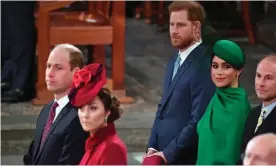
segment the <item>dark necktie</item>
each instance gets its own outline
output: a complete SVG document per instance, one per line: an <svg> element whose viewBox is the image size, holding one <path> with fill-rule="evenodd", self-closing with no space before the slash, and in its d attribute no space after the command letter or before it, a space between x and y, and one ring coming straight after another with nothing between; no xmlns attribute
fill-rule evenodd
<svg viewBox="0 0 276 166"><path fill-rule="evenodd" d="M41 145L40 147L41 149L42 145L44 142L50 130L54 120L55 116L56 113L55 113L57 106L58 108L58 104L56 101L52 106L50 111L48 119L46 124L44 130L41 141Z"/></svg>

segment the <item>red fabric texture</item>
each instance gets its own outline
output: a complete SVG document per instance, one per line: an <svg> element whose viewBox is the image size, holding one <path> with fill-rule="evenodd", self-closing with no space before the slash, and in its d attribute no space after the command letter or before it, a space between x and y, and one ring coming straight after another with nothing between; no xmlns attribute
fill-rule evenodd
<svg viewBox="0 0 276 166"><path fill-rule="evenodd" d="M71 100L71 103L76 107L80 107L88 103L92 100L94 99L94 98L106 83L106 72L105 67L101 64L97 63L93 63L84 67L84 68L74 74L73 79L73 89L77 88L76 94L75 94Z"/></svg>
<svg viewBox="0 0 276 166"><path fill-rule="evenodd" d="M117 136L115 128L114 123L109 123L107 127L102 128L98 131L97 131L93 137L89 137L86 142L86 150L84 155L80 163L80 165L127 165L127 151L126 147L119 137Z"/></svg>
<svg viewBox="0 0 276 166"><path fill-rule="evenodd" d="M164 165L165 164L163 158L159 156L155 155L151 155L153 156L147 157L143 160L142 165Z"/></svg>

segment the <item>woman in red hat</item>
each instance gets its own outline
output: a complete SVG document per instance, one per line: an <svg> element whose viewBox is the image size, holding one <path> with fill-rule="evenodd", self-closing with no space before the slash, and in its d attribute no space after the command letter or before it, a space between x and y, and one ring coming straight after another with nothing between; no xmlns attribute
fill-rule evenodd
<svg viewBox="0 0 276 166"><path fill-rule="evenodd" d="M74 106L78 108L78 115L80 119L81 124L84 130L90 133L90 135L86 142L86 149L85 154L81 160L80 165L127 165L127 151L126 147L119 137L117 136L115 127L113 122L120 117L122 111L119 102L115 97L111 97L109 90L102 87L106 84L106 74L105 69L102 64L95 63L88 65L78 72L76 72L73 79L74 84L70 94L71 102Z"/></svg>

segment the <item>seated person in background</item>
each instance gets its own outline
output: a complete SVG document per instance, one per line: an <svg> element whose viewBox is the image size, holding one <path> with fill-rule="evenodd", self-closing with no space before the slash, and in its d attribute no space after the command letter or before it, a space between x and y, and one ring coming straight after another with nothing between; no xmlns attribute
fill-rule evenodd
<svg viewBox="0 0 276 166"><path fill-rule="evenodd" d="M199 139L197 165L234 165L240 156L240 147L242 140L242 136L246 120L251 108L245 90L239 86L239 77L245 62L245 57L240 47L234 42L227 40L221 40L216 42L213 48L213 53L211 73L211 77L217 88L215 93L207 108L205 113L199 122L197 128Z"/></svg>
<svg viewBox="0 0 276 166"><path fill-rule="evenodd" d="M262 104L252 109L247 119L245 127L243 136L243 140L241 148L241 153L245 153L244 152L249 141L254 137L258 135L268 133L272 133L276 134L276 127L275 123L276 117L276 54L267 56L261 60L257 67L255 79L255 90L258 97L262 102ZM239 160L237 164L239 165L242 164L242 160Z"/></svg>
<svg viewBox="0 0 276 166"><path fill-rule="evenodd" d="M127 150L124 144L118 136L117 136L114 124L114 121L120 117L122 111L121 110L119 102L115 97L111 97L110 92L106 89L102 87L106 84L106 74L105 69L103 65L94 63L89 65L85 67L74 75L73 83L73 87L70 93L71 102L74 106L78 108L78 115L82 126L84 130L90 133L90 137L86 140L85 153L79 165L127 165Z"/></svg>
<svg viewBox="0 0 276 166"><path fill-rule="evenodd" d="M243 162L244 165L276 165L276 135L271 133L267 133L269 134L263 134L255 137L251 140L249 142L246 148L245 154Z"/></svg>

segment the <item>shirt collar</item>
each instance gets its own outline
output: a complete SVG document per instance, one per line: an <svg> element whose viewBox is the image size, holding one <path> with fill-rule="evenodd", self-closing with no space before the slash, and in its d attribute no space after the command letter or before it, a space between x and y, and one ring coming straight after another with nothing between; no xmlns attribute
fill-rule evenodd
<svg viewBox="0 0 276 166"><path fill-rule="evenodd" d="M184 51L180 52L179 50L180 59L181 57L181 62L185 61L185 60L190 53L199 45L202 43L202 39L200 39L200 40L189 47Z"/></svg>
<svg viewBox="0 0 276 166"><path fill-rule="evenodd" d="M265 107L262 105L262 109L265 109L266 113L264 114L267 115L273 110L276 105L276 101L274 101L274 102Z"/></svg>
<svg viewBox="0 0 276 166"><path fill-rule="evenodd" d="M55 103L56 101L61 109L62 108L66 106L69 101L69 99L68 95L65 95L65 96L61 98L58 100L55 99Z"/></svg>

